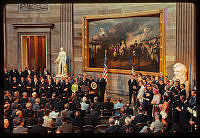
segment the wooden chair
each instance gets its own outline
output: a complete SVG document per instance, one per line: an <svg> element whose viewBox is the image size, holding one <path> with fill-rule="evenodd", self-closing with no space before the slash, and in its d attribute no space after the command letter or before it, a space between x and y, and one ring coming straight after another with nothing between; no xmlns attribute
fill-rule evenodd
<svg viewBox="0 0 200 138"><path fill-rule="evenodd" d="M99 112L101 112L101 116L113 116L113 110L104 109Z"/></svg>
<svg viewBox="0 0 200 138"><path fill-rule="evenodd" d="M104 124L108 124L108 119L109 121L110 116L100 116L98 119L98 125Z"/></svg>
<svg viewBox="0 0 200 138"><path fill-rule="evenodd" d="M81 132L84 133L93 133L95 129L96 128L92 125L86 125L82 126Z"/></svg>
<svg viewBox="0 0 200 138"><path fill-rule="evenodd" d="M81 128L77 126L73 126L72 129L73 133L81 133Z"/></svg>
<svg viewBox="0 0 200 138"><path fill-rule="evenodd" d="M95 127L98 133L105 133L106 128L110 125L107 124L101 124L103 125L98 125Z"/></svg>
<svg viewBox="0 0 200 138"><path fill-rule="evenodd" d="M148 124L146 123L137 123L135 126L136 131L135 129L136 132L140 132L144 126L148 126Z"/></svg>

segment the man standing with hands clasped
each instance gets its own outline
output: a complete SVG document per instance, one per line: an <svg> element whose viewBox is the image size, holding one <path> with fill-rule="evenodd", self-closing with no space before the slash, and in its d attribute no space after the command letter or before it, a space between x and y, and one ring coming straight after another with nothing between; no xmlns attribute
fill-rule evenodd
<svg viewBox="0 0 200 138"><path fill-rule="evenodd" d="M97 90L98 94L97 93L99 100L99 102L104 102L104 96L107 82L106 84L106 82L104 78L103 79L101 72L98 76L97 85L98 83L98 92Z"/></svg>

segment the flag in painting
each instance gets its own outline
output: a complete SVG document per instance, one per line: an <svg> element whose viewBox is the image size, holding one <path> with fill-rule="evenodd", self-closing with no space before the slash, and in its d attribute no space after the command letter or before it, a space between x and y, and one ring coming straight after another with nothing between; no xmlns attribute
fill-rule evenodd
<svg viewBox="0 0 200 138"><path fill-rule="evenodd" d="M106 59L107 61L106 55L105 53L104 65L104 69L103 76L106 82L107 82L107 77L108 75L107 70Z"/></svg>

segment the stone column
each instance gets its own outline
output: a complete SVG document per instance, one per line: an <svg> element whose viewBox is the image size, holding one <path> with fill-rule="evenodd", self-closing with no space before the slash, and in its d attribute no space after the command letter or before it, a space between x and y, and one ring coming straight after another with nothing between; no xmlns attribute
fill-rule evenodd
<svg viewBox="0 0 200 138"><path fill-rule="evenodd" d="M182 63L187 67L188 75L189 88L191 91L196 84L195 85L196 75L196 37L195 33L196 35L195 29L196 31L195 14L195 5L192 3L177 3L176 6L176 41L176 62L178 62Z"/></svg>
<svg viewBox="0 0 200 138"><path fill-rule="evenodd" d="M71 74L71 71L74 69L73 64L73 40L72 42L73 34L72 29L73 21L72 23L73 19L73 4L69 3L65 4L60 4L60 31L61 35L60 39L61 45L63 48L65 52L66 50L67 58L70 64L69 66L69 70L68 74Z"/></svg>

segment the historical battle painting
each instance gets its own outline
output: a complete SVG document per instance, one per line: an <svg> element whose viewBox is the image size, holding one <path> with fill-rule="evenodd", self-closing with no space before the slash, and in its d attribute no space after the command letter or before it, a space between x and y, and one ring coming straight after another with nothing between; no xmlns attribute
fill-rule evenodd
<svg viewBox="0 0 200 138"><path fill-rule="evenodd" d="M110 69L127 70L131 70L133 64L136 71L151 72L160 73L160 49L161 45L160 40L161 42L160 16L158 15L156 16L143 16L116 18L109 18L97 20L96 19L92 20L88 20L87 25L88 23L88 44L87 42L89 53L89 61L88 68L104 68L104 62L105 50L107 50L107 67Z"/></svg>

